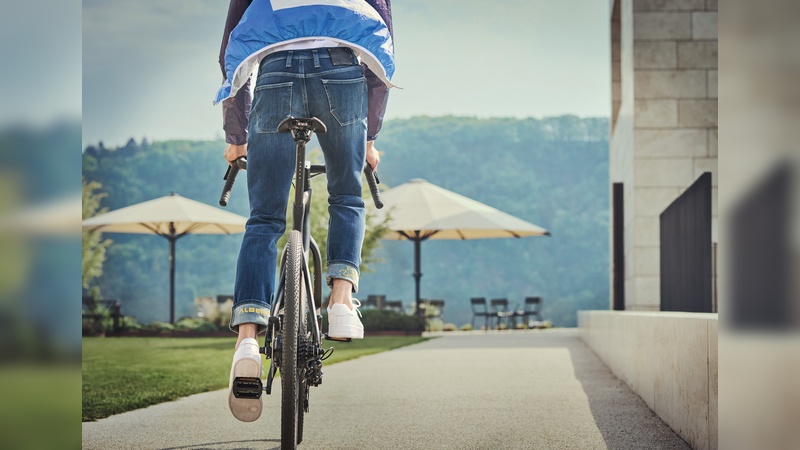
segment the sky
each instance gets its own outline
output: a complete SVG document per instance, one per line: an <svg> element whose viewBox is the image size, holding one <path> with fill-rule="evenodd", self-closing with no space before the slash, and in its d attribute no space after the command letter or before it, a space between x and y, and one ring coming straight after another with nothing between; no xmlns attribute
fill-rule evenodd
<svg viewBox="0 0 800 450"><path fill-rule="evenodd" d="M607 0L396 0L392 3L396 68L393 82L402 88L391 92L385 120L422 115L461 115L483 117L542 117L566 114L582 116L609 116L610 104L609 8ZM221 107L212 105L211 101L223 78L217 60L228 2L221 0L83 0L82 94L83 146L103 141L105 146L124 145L127 140L212 139L223 137Z"/></svg>
<svg viewBox="0 0 800 450"><path fill-rule="evenodd" d="M78 0L44 0L31 2L25 1L3 2L0 18L0 96L0 129L13 125L46 126L61 120L78 121L81 115L81 6Z"/></svg>

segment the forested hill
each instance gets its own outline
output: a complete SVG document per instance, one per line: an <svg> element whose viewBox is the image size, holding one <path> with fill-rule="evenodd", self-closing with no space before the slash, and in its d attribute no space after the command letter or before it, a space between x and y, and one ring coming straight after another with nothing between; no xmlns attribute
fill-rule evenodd
<svg viewBox="0 0 800 450"><path fill-rule="evenodd" d="M544 297L544 316L558 326L575 326L577 309L606 309L608 305L608 119L564 116L542 119L443 117L416 117L386 122L376 146L384 152L379 172L386 189L418 177L551 230L553 237L464 241L427 241L422 244L422 297L446 299L445 320L459 326L470 321L470 297L508 298L511 304L522 302L526 295ZM83 154L83 177L103 183L104 206L117 208L175 192L215 206L219 196L225 164L221 157L223 141L177 141L129 144L112 150L92 145ZM109 234L115 243L109 249L104 275L99 282L104 297L122 299L125 311L146 322L168 318L168 242L159 237ZM177 242L176 316L192 314L192 297L232 293L235 262L241 236L188 236ZM384 241L378 252L383 262L372 266L374 273L363 273L359 297L381 293L410 305L414 295L413 244L406 241ZM245 178L236 185L229 210L246 216Z"/></svg>

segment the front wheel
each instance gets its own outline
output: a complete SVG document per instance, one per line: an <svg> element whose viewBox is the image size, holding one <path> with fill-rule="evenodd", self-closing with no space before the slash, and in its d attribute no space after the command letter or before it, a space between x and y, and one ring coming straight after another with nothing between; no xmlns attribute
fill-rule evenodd
<svg viewBox="0 0 800 450"><path fill-rule="evenodd" d="M299 379L297 362L299 327L302 291L302 267L303 255L302 236L299 231L292 231L288 239L286 255L284 262L285 280L283 307L284 311L282 333L281 376L281 389L282 406L281 425L281 450L295 450L298 443L298 435L297 431L300 393L301 384Z"/></svg>

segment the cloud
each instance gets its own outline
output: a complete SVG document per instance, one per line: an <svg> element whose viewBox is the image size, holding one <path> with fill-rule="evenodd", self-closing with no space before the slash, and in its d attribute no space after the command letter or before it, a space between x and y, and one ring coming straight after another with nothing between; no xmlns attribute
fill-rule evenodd
<svg viewBox="0 0 800 450"><path fill-rule="evenodd" d="M405 0L393 4L395 36L398 69L394 81L405 89L393 91L386 118L447 114L529 117L571 113L581 115L606 115L610 104L608 2L591 0L508 0L493 3L474 0ZM102 139L106 145L123 144L130 136L154 138L201 138L221 132L221 112L208 104L221 79L217 58L228 2L217 0L88 0L84 2L83 38L84 114L84 144Z"/></svg>
<svg viewBox="0 0 800 450"><path fill-rule="evenodd" d="M406 89L393 94L387 117L405 117L416 114L459 114L485 116L540 116L570 113L582 115L606 115L610 105L609 28L606 3L575 0L556 2L541 0L512 0L495 3L447 0L429 2L411 0L394 5L395 46L397 55L397 71L394 82Z"/></svg>
<svg viewBox="0 0 800 450"><path fill-rule="evenodd" d="M91 64L98 61L94 57L99 55L106 56L110 53L132 53L143 57L160 54L173 55L177 53L196 50L212 42L218 42L223 28L227 7L223 2L207 0L139 1L134 2L113 0L84 2L83 22L85 59Z"/></svg>
<svg viewBox="0 0 800 450"><path fill-rule="evenodd" d="M0 17L0 57L4 63L0 67L0 95L4 99L0 109L0 124L24 122L30 124L44 125L57 118L75 118L80 115L81 101L80 83L81 65L80 3L76 1L50 1L44 2L4 2L3 13Z"/></svg>
<svg viewBox="0 0 800 450"><path fill-rule="evenodd" d="M123 144L129 137L157 139L185 137L202 138L212 136L220 129L219 110L212 109L210 100L221 79L217 59L228 3L210 0L150 0L133 2L104 0L84 2L83 53L84 146L102 139L107 145Z"/></svg>

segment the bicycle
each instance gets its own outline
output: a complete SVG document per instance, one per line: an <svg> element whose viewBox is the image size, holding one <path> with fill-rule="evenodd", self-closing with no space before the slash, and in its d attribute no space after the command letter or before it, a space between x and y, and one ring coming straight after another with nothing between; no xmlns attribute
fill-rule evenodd
<svg viewBox="0 0 800 450"><path fill-rule="evenodd" d="M309 389L322 383L322 362L333 353L333 347L323 350L321 340L329 338L321 333L322 279L326 276L321 271L322 265L319 247L310 233L310 210L312 191L310 187L310 179L325 172L325 165L313 165L306 161L306 146L314 133L323 133L327 131L323 122L316 118L296 118L289 116L278 125L278 132L290 132L296 144L295 192L292 210L292 229L281 256L280 277L265 336L265 345L259 349L270 362L265 385L260 378L235 378L232 391L237 398L259 398L264 391L270 396L274 377L279 369L281 376L281 449L294 449L302 442L304 417L309 408ZM246 168L246 158L242 157L229 167L224 177L226 181L219 204L226 207L238 171ZM367 163L364 170L373 200L377 208L382 208L376 175ZM309 257L313 262L313 274L309 267ZM352 340L330 339L339 342L348 342Z"/></svg>

